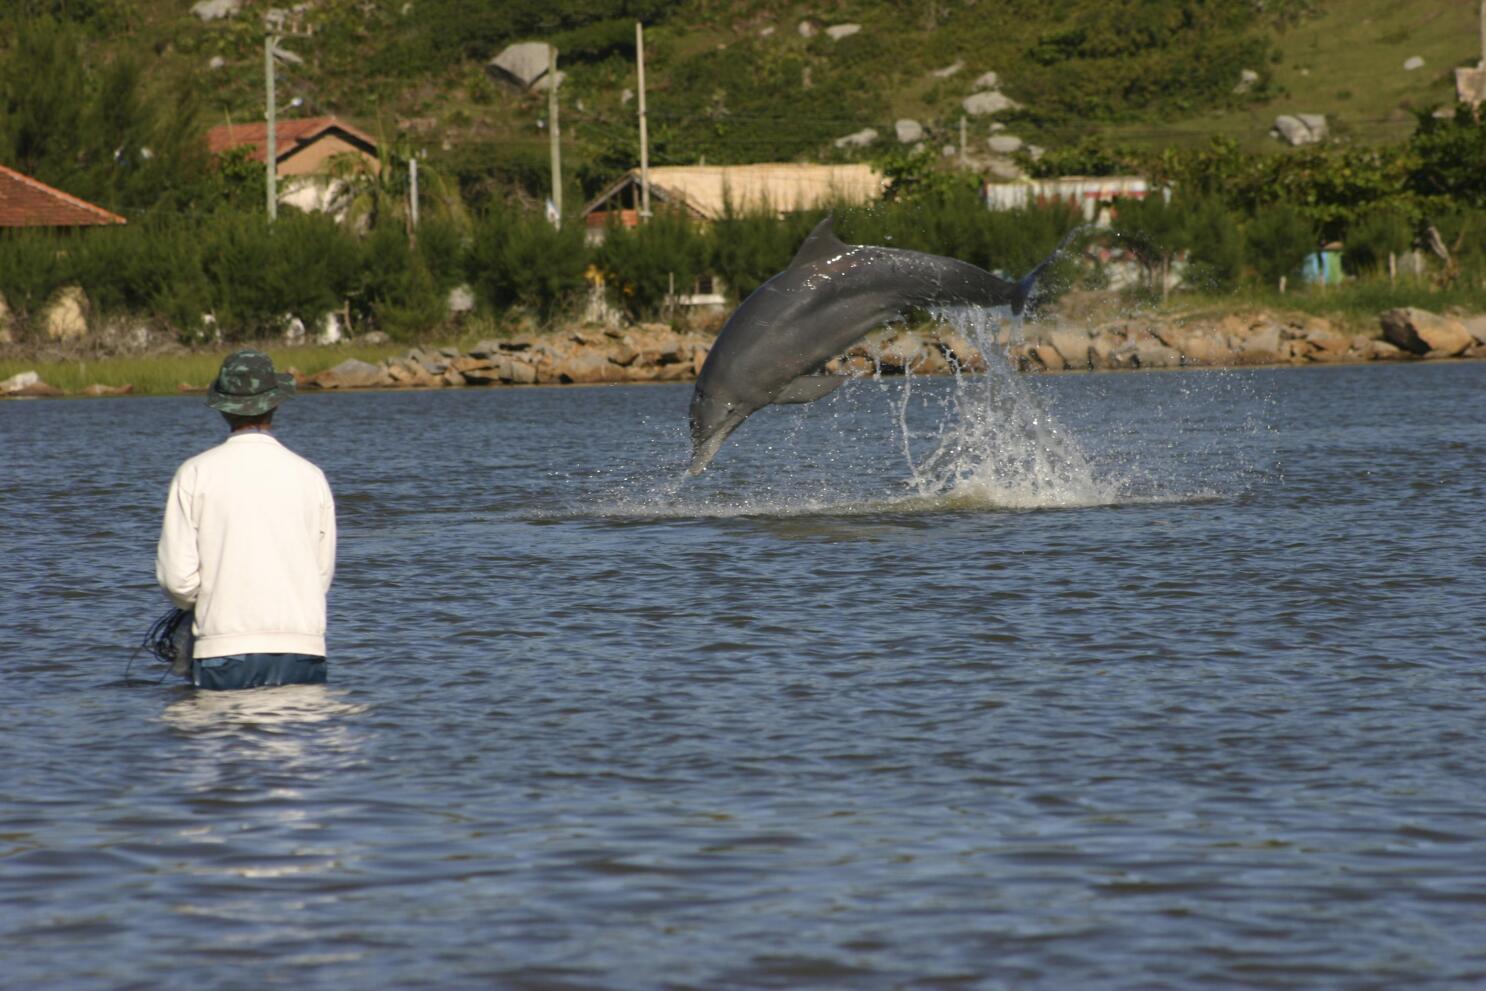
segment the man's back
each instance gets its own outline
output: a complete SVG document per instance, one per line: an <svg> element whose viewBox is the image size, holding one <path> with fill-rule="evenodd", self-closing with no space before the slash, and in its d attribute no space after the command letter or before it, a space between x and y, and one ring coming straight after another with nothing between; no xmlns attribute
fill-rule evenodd
<svg viewBox="0 0 1486 991"><path fill-rule="evenodd" d="M331 493L321 469L285 448L268 433L245 430L183 464L171 484L157 560L157 576L179 606L196 608L196 659L255 653L325 654L325 596L334 570L335 522Z"/></svg>

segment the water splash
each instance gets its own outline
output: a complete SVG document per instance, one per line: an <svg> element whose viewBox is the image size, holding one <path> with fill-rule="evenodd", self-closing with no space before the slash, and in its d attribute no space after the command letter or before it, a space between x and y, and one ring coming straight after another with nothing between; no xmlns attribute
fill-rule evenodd
<svg viewBox="0 0 1486 991"><path fill-rule="evenodd" d="M1021 321L1004 310L957 308L936 311L933 316L976 344L986 366L985 374L968 375L960 365L954 365L955 387L938 399L939 415L928 429L912 425L909 414L913 396L913 380L910 368L896 406L903 455L911 473L909 485L917 497L961 506L982 505L1012 508L1037 508L1103 505L1122 501L1126 494L1120 476L1101 475L1079 443L1006 360L1002 335L1015 344L1021 336Z"/></svg>

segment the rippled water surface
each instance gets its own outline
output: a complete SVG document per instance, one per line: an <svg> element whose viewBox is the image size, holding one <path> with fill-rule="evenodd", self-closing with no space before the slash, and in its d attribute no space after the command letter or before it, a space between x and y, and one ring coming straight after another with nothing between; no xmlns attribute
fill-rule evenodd
<svg viewBox="0 0 1486 991"><path fill-rule="evenodd" d="M1486 560L1486 363L855 383L812 407L763 410L742 427L701 479L684 480L686 386L300 396L281 413L280 438L323 466L339 499L341 561L331 600L331 684L217 694L121 678L129 649L164 605L151 571L165 489L175 465L222 435L200 398L0 403L0 715L0 988L862 988L1478 988L1486 985L1486 656L1481 593Z"/></svg>

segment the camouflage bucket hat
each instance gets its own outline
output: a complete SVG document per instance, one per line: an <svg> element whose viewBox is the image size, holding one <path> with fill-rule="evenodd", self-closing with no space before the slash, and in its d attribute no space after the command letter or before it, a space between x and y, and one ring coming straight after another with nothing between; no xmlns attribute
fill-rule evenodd
<svg viewBox="0 0 1486 991"><path fill-rule="evenodd" d="M244 416L258 416L274 408L284 399L294 394L294 380L292 374L276 373L270 356L255 350L240 350L229 355L224 361L215 380L208 389L207 406L225 413Z"/></svg>

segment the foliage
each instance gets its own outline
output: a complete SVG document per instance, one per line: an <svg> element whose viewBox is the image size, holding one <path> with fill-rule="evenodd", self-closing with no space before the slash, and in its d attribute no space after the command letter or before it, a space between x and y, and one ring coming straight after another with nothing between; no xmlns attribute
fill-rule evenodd
<svg viewBox="0 0 1486 991"><path fill-rule="evenodd" d="M1146 156L1131 147L1109 145L1097 136L1089 136L1075 143L1048 149L1035 159L1027 152L1018 152L1016 158L1029 175L1036 178L1067 176L1106 176L1137 173L1141 171Z"/></svg>
<svg viewBox="0 0 1486 991"><path fill-rule="evenodd" d="M626 228L612 220L596 253L596 260L626 313L633 317L656 314L660 311L673 285L677 293L689 292L694 281L706 271L708 242L695 223L679 210L657 209L649 220L633 228Z"/></svg>
<svg viewBox="0 0 1486 991"><path fill-rule="evenodd" d="M1216 198L1206 197L1183 205L1186 210L1183 235L1188 252L1188 267L1183 276L1184 284L1199 286L1211 291L1230 291L1236 287L1241 277L1245 260L1243 236L1235 217Z"/></svg>
<svg viewBox="0 0 1486 991"><path fill-rule="evenodd" d="M1429 200L1446 200L1478 207L1486 205L1486 122L1477 119L1463 104L1451 118L1442 119L1423 113L1417 115L1417 129L1408 144L1408 151L1418 158L1410 177L1410 186L1415 194Z"/></svg>
<svg viewBox="0 0 1486 991"><path fill-rule="evenodd" d="M67 264L64 239L48 232L0 232L0 296L23 323L41 309L56 291L69 282L70 268Z"/></svg>
<svg viewBox="0 0 1486 991"><path fill-rule="evenodd" d="M129 53L98 65L85 58L84 34L75 24L42 17L20 20L9 48L0 53L0 159L26 174L117 211L184 208L200 203L210 190L205 149L201 141L197 90L184 81L166 76L147 81L141 63Z"/></svg>
<svg viewBox="0 0 1486 991"><path fill-rule="evenodd" d="M1306 221L1298 210L1281 205L1263 207L1246 228L1246 242L1248 253L1262 283L1275 286L1282 277L1293 283L1305 256L1317 250L1318 242L1314 226Z"/></svg>
<svg viewBox="0 0 1486 991"><path fill-rule="evenodd" d="M745 298L772 276L785 268L812 225L820 219L813 213L789 214L780 219L764 205L750 211L739 212L728 202L722 217L713 224L710 233L710 256L712 268L738 300Z"/></svg>
<svg viewBox="0 0 1486 991"><path fill-rule="evenodd" d="M910 151L895 149L882 155L876 163L888 182L885 198L890 201L933 200L966 191L978 192L981 177L971 171L946 167L941 156L926 146Z"/></svg>
<svg viewBox="0 0 1486 991"><path fill-rule="evenodd" d="M1386 268L1389 255L1398 256L1408 250L1413 240L1413 230L1407 219L1396 210L1380 209L1366 214L1351 226L1347 232L1343 255L1343 263L1346 270L1354 274L1370 274Z"/></svg>
<svg viewBox="0 0 1486 991"><path fill-rule="evenodd" d="M568 224L558 231L540 213L498 203L477 221L468 258L469 281L487 305L500 309L516 306L529 308L548 320L570 301L583 286L587 262L583 241L584 233L581 224Z"/></svg>

